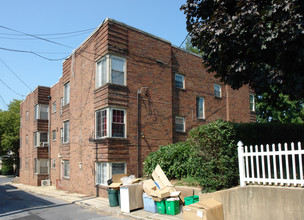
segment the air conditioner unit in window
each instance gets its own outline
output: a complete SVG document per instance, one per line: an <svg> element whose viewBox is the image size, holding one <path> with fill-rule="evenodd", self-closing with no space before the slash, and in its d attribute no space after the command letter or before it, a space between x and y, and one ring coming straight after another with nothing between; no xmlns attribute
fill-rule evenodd
<svg viewBox="0 0 304 220"><path fill-rule="evenodd" d="M41 180L41 186L50 186L50 180Z"/></svg>
<svg viewBox="0 0 304 220"><path fill-rule="evenodd" d="M42 145L43 147L47 147L48 145L48 143L47 142L43 142Z"/></svg>

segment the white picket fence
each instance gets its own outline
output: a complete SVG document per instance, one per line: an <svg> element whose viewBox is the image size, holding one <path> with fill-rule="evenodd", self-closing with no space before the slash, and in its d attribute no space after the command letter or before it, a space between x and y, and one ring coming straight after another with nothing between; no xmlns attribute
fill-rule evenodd
<svg viewBox="0 0 304 220"><path fill-rule="evenodd" d="M280 144L276 145L275 144L263 146L247 146L243 147L243 143L239 140L238 145L239 173L240 175L240 185L244 186L249 183L257 184L270 185L285 185L290 186L291 184L295 186L299 185L304 186L303 170L304 164L304 148L303 150L299 141L296 147L294 143L289 144L285 143L284 145Z"/></svg>

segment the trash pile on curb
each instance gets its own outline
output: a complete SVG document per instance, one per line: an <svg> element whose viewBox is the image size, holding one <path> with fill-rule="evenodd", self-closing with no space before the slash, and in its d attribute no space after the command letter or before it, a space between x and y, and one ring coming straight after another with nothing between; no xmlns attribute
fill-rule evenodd
<svg viewBox="0 0 304 220"><path fill-rule="evenodd" d="M136 179L134 175L128 176L124 174L113 175L112 179L108 181L109 188L108 193L110 207L120 206L122 212L130 213L132 210L143 209L148 212L171 215L176 215L182 212L184 219L194 220L198 219L209 220L224 220L223 211L223 205L214 199L210 199L202 201L199 201L199 196L187 193L188 192L182 190L178 191L174 185L172 185L159 165L158 164L152 174L152 179L142 181L141 177Z"/></svg>

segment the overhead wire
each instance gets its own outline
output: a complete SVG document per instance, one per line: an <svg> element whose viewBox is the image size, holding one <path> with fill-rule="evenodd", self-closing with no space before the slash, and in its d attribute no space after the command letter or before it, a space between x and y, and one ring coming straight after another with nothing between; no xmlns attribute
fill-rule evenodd
<svg viewBox="0 0 304 220"><path fill-rule="evenodd" d="M94 28L89 28L91 29L87 29L76 31L70 32L58 33L42 34L34 34L32 35L41 36L47 36L62 35L66 35L78 33L83 32L88 32L96 29ZM16 34L4 33L0 33L0 35L4 35L17 36L22 36L25 34Z"/></svg>
<svg viewBox="0 0 304 220"><path fill-rule="evenodd" d="M22 97L23 97L25 96L17 92L10 87L1 79L0 80L9 90L10 90L16 94Z"/></svg>
<svg viewBox="0 0 304 220"><path fill-rule="evenodd" d="M10 72L14 74L16 78L17 78L31 91L33 90L18 76L5 62L0 58L0 60L10 71Z"/></svg>

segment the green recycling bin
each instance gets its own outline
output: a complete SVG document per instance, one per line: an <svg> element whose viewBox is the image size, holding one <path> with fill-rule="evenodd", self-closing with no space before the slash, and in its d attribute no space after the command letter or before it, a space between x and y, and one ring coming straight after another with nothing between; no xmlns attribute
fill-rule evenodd
<svg viewBox="0 0 304 220"><path fill-rule="evenodd" d="M109 203L110 207L114 207L119 206L118 196L118 192L117 191L119 190L112 189L108 189L108 193Z"/></svg>

